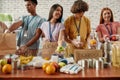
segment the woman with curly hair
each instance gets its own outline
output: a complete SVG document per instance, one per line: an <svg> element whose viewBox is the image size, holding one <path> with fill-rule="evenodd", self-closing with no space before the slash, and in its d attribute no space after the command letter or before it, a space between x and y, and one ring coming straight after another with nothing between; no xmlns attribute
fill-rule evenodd
<svg viewBox="0 0 120 80"><path fill-rule="evenodd" d="M73 51L74 48L83 49L87 48L87 40L89 36L91 31L90 22L88 18L84 16L84 14L87 10L88 12L88 5L85 1L81 0L76 0L72 6L71 8L71 12L74 14L72 15L66 19L64 23L65 29L65 31L66 37L65 37L67 42L67 46L72 49L69 50L72 50L68 53L73 53L74 49Z"/></svg>

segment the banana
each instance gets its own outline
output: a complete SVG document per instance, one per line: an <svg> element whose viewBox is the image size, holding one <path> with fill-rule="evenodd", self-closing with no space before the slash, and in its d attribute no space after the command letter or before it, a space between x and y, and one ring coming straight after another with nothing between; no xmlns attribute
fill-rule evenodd
<svg viewBox="0 0 120 80"><path fill-rule="evenodd" d="M26 56L20 56L20 63L22 64L26 64L30 62L33 58L33 56L29 56L25 57Z"/></svg>

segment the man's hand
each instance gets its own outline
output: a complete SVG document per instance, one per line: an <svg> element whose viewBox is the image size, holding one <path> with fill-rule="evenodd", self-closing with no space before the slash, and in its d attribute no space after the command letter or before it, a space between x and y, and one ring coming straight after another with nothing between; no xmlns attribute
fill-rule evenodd
<svg viewBox="0 0 120 80"><path fill-rule="evenodd" d="M16 52L16 54L21 55L21 54L25 54L26 53L28 49L27 46L23 45L25 46L21 46Z"/></svg>

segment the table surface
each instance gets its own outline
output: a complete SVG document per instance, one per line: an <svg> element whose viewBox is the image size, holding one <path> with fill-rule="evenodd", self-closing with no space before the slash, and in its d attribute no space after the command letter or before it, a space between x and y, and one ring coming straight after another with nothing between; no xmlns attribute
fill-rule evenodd
<svg viewBox="0 0 120 80"><path fill-rule="evenodd" d="M46 74L42 69L35 69L27 70L21 71L23 70L17 70L17 72L15 73L10 74L6 74L0 73L0 80L9 80L7 79L12 80L22 80L20 79L24 80L28 80L26 79L31 80L36 80L40 79L45 80L54 80L52 79L57 80L67 80L65 79L72 80L80 80L80 79L84 80L88 79L86 80L102 80L100 79L104 80L108 79L111 80L115 79L120 78L120 68L115 68L111 67L113 68L102 69L98 70L94 69L88 69L80 71L79 73L74 75L66 74L58 72L54 73L56 74L50 75Z"/></svg>

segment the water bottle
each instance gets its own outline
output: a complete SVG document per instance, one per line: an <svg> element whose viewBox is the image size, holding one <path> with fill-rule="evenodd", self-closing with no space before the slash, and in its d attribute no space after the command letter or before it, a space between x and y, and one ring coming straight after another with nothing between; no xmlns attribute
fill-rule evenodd
<svg viewBox="0 0 120 80"><path fill-rule="evenodd" d="M104 56L106 60L107 63L110 63L111 61L111 55L110 57L111 49L111 43L109 39L107 38L105 39L104 48L104 54L105 52Z"/></svg>

